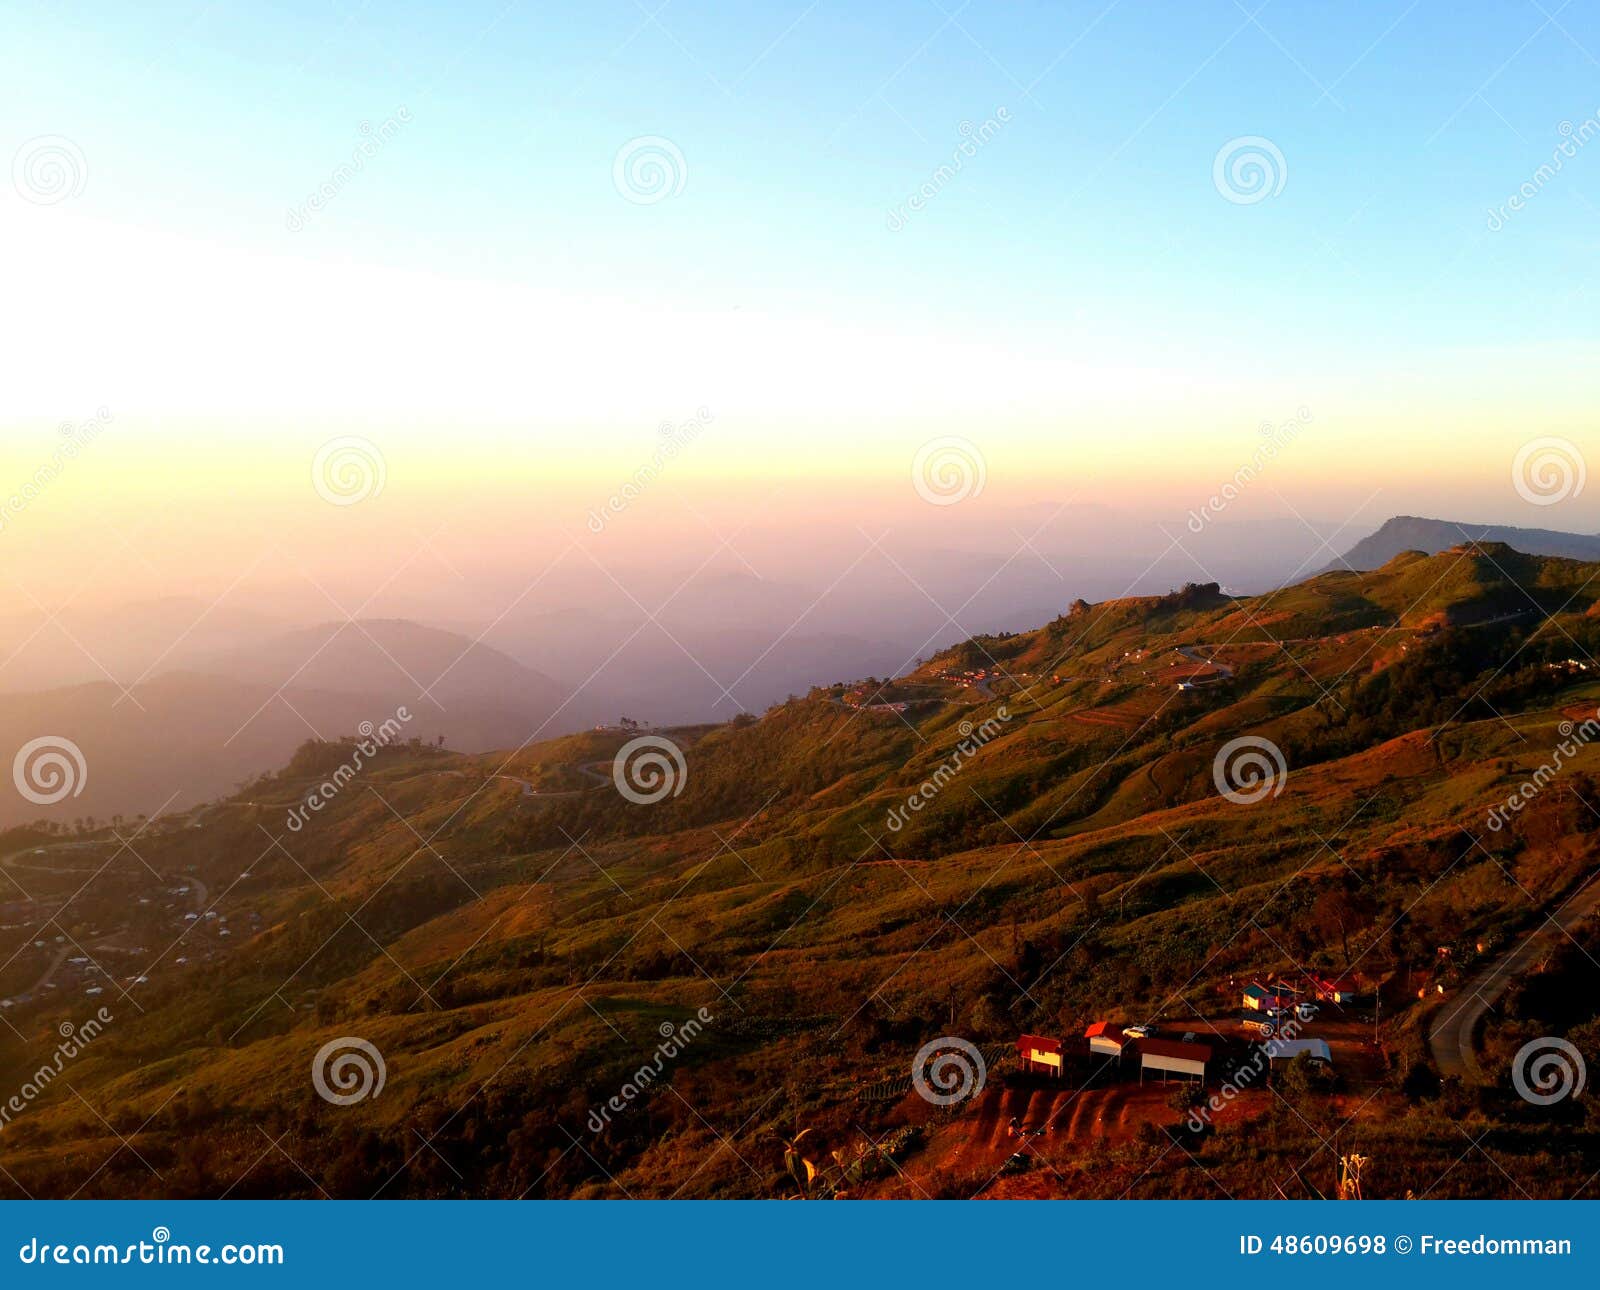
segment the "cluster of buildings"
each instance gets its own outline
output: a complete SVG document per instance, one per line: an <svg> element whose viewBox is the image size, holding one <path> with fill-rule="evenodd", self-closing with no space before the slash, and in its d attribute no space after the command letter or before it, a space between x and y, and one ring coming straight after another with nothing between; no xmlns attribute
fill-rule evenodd
<svg viewBox="0 0 1600 1290"><path fill-rule="evenodd" d="M1025 1072L1059 1078L1084 1078L1103 1073L1122 1075L1136 1066L1141 1084L1147 1075L1159 1075L1164 1082L1173 1076L1205 1083L1217 1053L1215 1045L1197 1042L1191 1033L1178 1040L1155 1036L1148 1027L1120 1025L1102 1021L1091 1024L1082 1037L1058 1038L1025 1034L1017 1042L1018 1057Z"/></svg>
<svg viewBox="0 0 1600 1290"><path fill-rule="evenodd" d="M1001 679L999 669L979 668L956 672L952 671L939 674L939 679L949 682L961 688L970 688L991 681Z"/></svg>
<svg viewBox="0 0 1600 1290"><path fill-rule="evenodd" d="M0 1011L25 1010L37 1004L59 1004L75 995L93 998L149 983L143 969L154 956L180 968L192 961L208 962L226 950L236 928L247 938L265 929L261 914L247 909L233 924L219 911L190 908L205 897L186 879L176 884L129 901L124 894L107 894L98 911L85 899L84 924L74 937L44 932L62 901L12 901L0 906L0 935L20 932L8 980L35 978L32 984L0 999ZM94 914L114 913L115 930L105 930ZM163 945L180 952L169 958L158 952ZM3 938L0 949L9 948L11 938Z"/></svg>
<svg viewBox="0 0 1600 1290"><path fill-rule="evenodd" d="M1254 1060L1271 1066L1303 1057L1331 1066L1333 1054L1326 1039L1301 1037L1298 1030L1315 1015L1317 1001L1342 1004L1355 1000L1357 987L1352 979L1311 974L1297 981L1250 982L1243 990L1245 1028L1265 1036L1262 1043L1253 1045L1215 1033L1202 1040L1192 1031L1177 1037L1158 1034L1154 1026L1095 1021L1080 1036L1058 1037L1023 1033L1015 1047L1023 1072L1082 1083L1099 1077L1130 1078L1136 1070L1141 1085L1150 1076L1165 1082L1173 1078L1211 1084L1225 1080L1243 1061ZM1295 1022L1283 1020L1291 1012Z"/></svg>
<svg viewBox="0 0 1600 1290"><path fill-rule="evenodd" d="M1246 1010L1267 1013L1285 1012L1293 1008L1304 1008L1308 1002L1324 1002L1342 1005L1354 1002L1358 995L1358 986L1353 978L1307 973L1297 979L1277 978L1265 983L1254 981L1243 988L1242 1005Z"/></svg>

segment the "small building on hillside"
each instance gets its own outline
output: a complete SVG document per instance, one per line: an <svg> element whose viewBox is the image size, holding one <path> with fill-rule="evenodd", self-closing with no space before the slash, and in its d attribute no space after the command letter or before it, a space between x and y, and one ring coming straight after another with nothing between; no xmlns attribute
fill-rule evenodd
<svg viewBox="0 0 1600 1290"><path fill-rule="evenodd" d="M1122 1057L1127 1040L1122 1025L1101 1021L1097 1021L1086 1029L1085 1036L1091 1054L1118 1059Z"/></svg>
<svg viewBox="0 0 1600 1290"><path fill-rule="evenodd" d="M1270 1036L1276 1031L1276 1023L1274 1018L1270 1017L1264 1012L1248 1010L1240 1014L1239 1023L1243 1029L1266 1036Z"/></svg>
<svg viewBox="0 0 1600 1290"><path fill-rule="evenodd" d="M1332 1056L1330 1046L1325 1039L1269 1039L1261 1046L1270 1063L1287 1062L1306 1055L1310 1060L1332 1066Z"/></svg>
<svg viewBox="0 0 1600 1290"><path fill-rule="evenodd" d="M1358 995L1358 987L1353 978L1312 975L1308 980L1319 1000L1341 1004L1354 1002Z"/></svg>
<svg viewBox="0 0 1600 1290"><path fill-rule="evenodd" d="M1091 1056L1087 1041L1079 1038L1058 1038L1024 1033L1017 1041L1017 1053L1024 1072L1063 1079L1070 1070L1082 1070Z"/></svg>
<svg viewBox="0 0 1600 1290"><path fill-rule="evenodd" d="M1024 1071L1061 1077L1064 1065L1062 1040L1024 1033L1018 1040L1017 1045L1018 1056Z"/></svg>
<svg viewBox="0 0 1600 1290"><path fill-rule="evenodd" d="M1288 1007L1292 1001L1289 997L1277 990L1257 983L1253 983L1244 988L1242 1001L1245 1008L1262 1012L1276 1010Z"/></svg>
<svg viewBox="0 0 1600 1290"><path fill-rule="evenodd" d="M1214 1049L1204 1044L1162 1039L1143 1039L1136 1042L1140 1060L1140 1081L1142 1085L1147 1073L1159 1073L1164 1083L1169 1075L1195 1079L1204 1084Z"/></svg>

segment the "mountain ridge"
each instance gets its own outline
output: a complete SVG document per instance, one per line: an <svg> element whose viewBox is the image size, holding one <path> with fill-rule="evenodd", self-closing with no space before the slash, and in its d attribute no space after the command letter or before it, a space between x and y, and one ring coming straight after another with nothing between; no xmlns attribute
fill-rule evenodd
<svg viewBox="0 0 1600 1290"><path fill-rule="evenodd" d="M1600 560L1600 535L1595 535L1501 525L1469 523L1403 515L1390 517L1378 530L1357 542L1345 555L1319 571L1324 573L1349 568L1362 571L1375 570L1405 551L1416 550L1432 556L1468 540L1501 543L1527 555L1544 555L1583 560Z"/></svg>

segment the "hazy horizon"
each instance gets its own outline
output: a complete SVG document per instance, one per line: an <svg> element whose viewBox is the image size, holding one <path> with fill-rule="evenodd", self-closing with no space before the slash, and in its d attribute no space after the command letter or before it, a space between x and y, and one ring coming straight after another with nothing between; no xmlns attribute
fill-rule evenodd
<svg viewBox="0 0 1600 1290"><path fill-rule="evenodd" d="M769 535L757 574L827 584L859 554L858 531L1015 555L1014 529L1062 504L1177 525L1259 455L1265 427L1299 427L1215 524L1280 520L1355 531L1401 513L1588 532L1600 530L1596 492L1529 499L1510 486L1520 450L1543 439L1582 443L1600 387L1593 309L1596 98L1583 42L1563 24L1498 10L1450 32L1410 9L1354 19L1289 7L1266 18L1229 6L1109 7L1067 25L1049 5L943 16L909 0L851 16L813 5L722 24L703 5L662 17L633 10L429 12L390 27L370 15L154 10L135 19L104 3L80 6L97 74L83 78L81 36L41 12L16 15L4 64L15 102L1 115L14 165L0 204L7 281L28 306L0 322L10 365L0 401L0 495L19 489L60 453L63 424L94 434L39 499L3 517L8 577L48 606L293 584L297 603L325 579L358 604L409 560L440 583L402 612L442 621L494 614L570 541L618 576L643 564L691 571L732 532ZM948 438L982 481L960 505L927 506L911 486L919 451ZM331 505L312 475L329 443L355 441L358 505ZM595 533L589 517L657 454L671 425L680 449L628 509ZM451 570L494 590L473 603Z"/></svg>
<svg viewBox="0 0 1600 1290"><path fill-rule="evenodd" d="M4 122L12 184L0 192L0 253L20 308L0 322L9 373L0 397L0 531L9 601L0 613L0 723L17 743L49 720L138 748L146 689L174 744L215 750L178 778L192 796L230 770L271 767L289 742L429 690L435 672L457 687L437 734L480 745L609 720L720 721L831 681L898 672L969 635L1036 628L1071 604L1207 582L1256 593L1324 569L1392 515L1600 532L1600 493L1583 490L1583 443L1600 384L1592 310L1595 100L1581 43L1547 22L1545 58L1500 66L1492 93L1459 90L1522 24L1506 13L1451 33L1408 10L1365 26L1287 7L1264 20L1239 9L1109 7L1063 32L1050 6L937 14L900 2L851 15L814 5L720 24L707 9L416 12L403 23L308 12L283 25L264 12L81 6L76 32L42 12L15 15Z"/></svg>

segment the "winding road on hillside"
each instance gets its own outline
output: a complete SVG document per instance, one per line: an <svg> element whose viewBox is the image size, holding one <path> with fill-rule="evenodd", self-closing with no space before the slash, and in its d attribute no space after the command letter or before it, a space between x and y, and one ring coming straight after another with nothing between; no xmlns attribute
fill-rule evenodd
<svg viewBox="0 0 1600 1290"><path fill-rule="evenodd" d="M1220 675L1206 679L1194 678L1194 684L1208 684L1232 678L1234 670L1231 666L1200 654L1196 646L1175 646L1175 651L1191 661L1209 666Z"/></svg>
<svg viewBox="0 0 1600 1290"><path fill-rule="evenodd" d="M1528 972L1584 919L1600 912L1600 874L1592 875L1576 892L1513 947L1463 985L1457 996L1436 1013L1430 1025L1428 1043L1435 1062L1442 1075L1481 1080L1482 1076L1473 1042L1481 1022L1515 978Z"/></svg>
<svg viewBox="0 0 1600 1290"><path fill-rule="evenodd" d="M0 868L37 872L54 875L83 873L92 874L99 872L98 867L67 867L24 863L22 858L37 855L46 855L66 851L78 851L95 848L96 844L92 843L73 842L48 844L42 847L32 846L0 858Z"/></svg>
<svg viewBox="0 0 1600 1290"><path fill-rule="evenodd" d="M490 778L505 780L519 784L523 790L521 797L527 799L547 800L580 796L611 784L611 761L596 761L582 764L568 764L565 768L596 782L594 787L564 790L542 790L535 787L531 781L513 775L497 774Z"/></svg>

